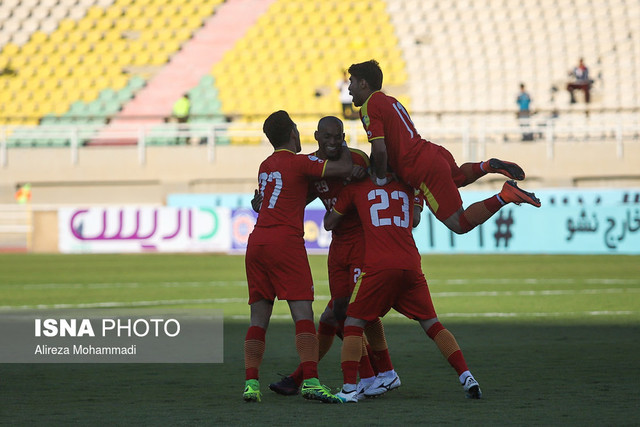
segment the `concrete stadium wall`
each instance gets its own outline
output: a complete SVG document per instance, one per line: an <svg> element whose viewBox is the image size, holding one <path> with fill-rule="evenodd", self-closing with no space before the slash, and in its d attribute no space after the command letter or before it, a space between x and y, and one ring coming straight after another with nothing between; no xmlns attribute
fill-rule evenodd
<svg viewBox="0 0 640 427"><path fill-rule="evenodd" d="M29 241L28 243L30 251L36 253L55 253L59 252L58 247L58 237L59 233L58 228L58 215L57 211L38 211L33 213L33 230L30 236L28 237Z"/></svg>
<svg viewBox="0 0 640 427"><path fill-rule="evenodd" d="M145 163L140 163L137 147L84 147L79 149L77 163L73 165L70 148L17 148L8 150L7 164L0 167L0 203L14 203L13 196L17 184L32 183L32 204L63 205L121 204L164 204L168 195L174 193L253 193L256 183L259 163L273 151L269 145L250 146L221 146L216 148L214 162L209 162L206 146L147 147ZM497 157L519 162L527 173L526 188L622 186L640 185L640 140L629 140L618 146L614 140L555 142L552 152L544 139L531 142L488 141L483 145L476 144L465 148L461 142L443 143L453 154L459 163ZM504 178L491 176L474 183L474 189L497 188ZM303 152L313 152L316 146L303 146ZM369 153L367 143L357 147Z"/></svg>

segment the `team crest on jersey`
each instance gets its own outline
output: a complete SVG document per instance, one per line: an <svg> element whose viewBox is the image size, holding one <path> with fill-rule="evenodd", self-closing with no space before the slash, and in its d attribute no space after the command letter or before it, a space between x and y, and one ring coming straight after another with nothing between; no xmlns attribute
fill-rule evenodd
<svg viewBox="0 0 640 427"><path fill-rule="evenodd" d="M362 121L364 125L368 127L370 124L370 120L368 115L364 115L362 118Z"/></svg>
<svg viewBox="0 0 640 427"><path fill-rule="evenodd" d="M317 157L313 155L308 155L308 158L312 161L318 162L319 163L323 163L324 161L324 160Z"/></svg>

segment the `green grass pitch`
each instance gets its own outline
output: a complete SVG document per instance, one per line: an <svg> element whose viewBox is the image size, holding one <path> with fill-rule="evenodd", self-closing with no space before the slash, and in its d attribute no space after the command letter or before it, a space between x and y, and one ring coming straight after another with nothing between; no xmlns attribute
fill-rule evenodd
<svg viewBox="0 0 640 427"><path fill-rule="evenodd" d="M214 308L224 310L224 364L0 364L0 424L13 425L335 425L640 425L638 386L640 375L640 262L639 256L537 256L423 255L423 265L441 322L454 333L484 393L482 401L466 400L455 373L416 323L402 318L392 311L384 319L392 359L403 385L387 395L350 405L328 405L293 397L278 396L268 390L267 384L297 366L293 327L285 302L276 302L261 373L263 400L260 404L245 404L241 396L244 379L243 342L249 320L243 256L217 255L46 255L0 254L0 312L39 308L75 308L148 306ZM328 299L326 256L310 256L316 287L315 315L317 320ZM333 388L341 386L340 343L339 339L319 366L321 381ZM4 339L0 345L12 345Z"/></svg>

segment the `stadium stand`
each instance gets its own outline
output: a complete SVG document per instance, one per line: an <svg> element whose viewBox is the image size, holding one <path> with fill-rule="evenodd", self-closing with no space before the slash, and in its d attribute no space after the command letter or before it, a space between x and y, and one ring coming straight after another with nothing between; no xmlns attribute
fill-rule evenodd
<svg viewBox="0 0 640 427"><path fill-rule="evenodd" d="M323 115L330 114L337 115L340 108L336 86L336 82L342 75L342 70L355 62L377 58L385 64L387 72L386 87L402 89L407 80L404 59L384 2L380 0L364 1L329 0L312 2L303 0L276 1L248 32L211 70L217 81L223 112L239 121L250 121L261 118L275 109L280 108L293 112L294 119L314 121ZM260 143L260 138L234 138L232 143ZM398 97L405 99L401 91L396 90Z"/></svg>
<svg viewBox="0 0 640 427"><path fill-rule="evenodd" d="M118 0L47 0L43 1L2 2L0 17L4 20L0 34L0 69L11 69L13 74L0 79L0 120L15 124L36 125L42 117L49 115L44 122L50 122L51 116L71 116L78 119L75 123L91 120L93 124L103 124L129 101L143 87L140 83L159 70L213 11L219 2L146 1ZM26 139L18 134L9 143L33 145L42 138ZM77 117L71 107L79 102L84 103L83 114Z"/></svg>
<svg viewBox="0 0 640 427"><path fill-rule="evenodd" d="M554 111L564 111L559 120L574 120L573 112L584 113L585 104L568 105L567 72L579 57L584 57L595 80L591 108L592 120L608 120L608 112L616 112L616 118L637 120L640 82L639 2L631 0L577 0L557 5L550 0L504 2L459 0L446 5L434 0L351 0L345 1L263 0L259 2L191 0L187 2L150 0L7 0L0 5L0 69L16 70L16 75L0 76L0 122L34 126L44 117L44 126L55 122L54 117L72 117L78 102L90 105L76 123L90 120L92 126L110 122L109 128L128 121L129 125L144 123L126 118L143 115L156 124L170 113L170 104L183 92L196 89L204 74L213 76L218 97L203 115L224 115L243 126L279 106L311 122L321 115L339 113L335 82L344 66L373 57L380 61L385 72L385 89L400 98L416 117L424 115L425 125L442 127L479 126L488 120L495 125L513 125L514 93L522 80L534 98L534 108L548 115L534 117L541 123ZM42 129L34 131L18 130L8 143L15 146L40 145ZM150 86L135 89L129 97L130 78L150 82ZM234 138L232 143L261 143L260 138ZM126 88L118 103L103 97ZM229 34L244 25L252 25L246 34L236 32L237 43ZM232 10L224 19L215 20L218 8ZM218 54L210 48L220 42L224 46ZM220 39L220 33L227 36L226 46Z"/></svg>
<svg viewBox="0 0 640 427"><path fill-rule="evenodd" d="M111 122L105 132L112 132L137 126L149 126L160 122L169 115L173 104L182 94L195 87L208 70L237 39L241 37L247 29L273 0L248 1L238 0L216 6L215 10L210 9L211 2L195 2L196 10L207 12L196 16L189 16L189 7L183 16L184 21L189 23L189 28L198 28L197 34L177 52L173 59L152 78L149 83ZM111 143L104 133L99 138ZM101 140L95 140L91 143L100 144ZM220 113L215 108L212 113Z"/></svg>
<svg viewBox="0 0 640 427"><path fill-rule="evenodd" d="M538 109L568 108L568 95L565 89L568 70L583 56L591 69L591 76L595 78L596 108L638 108L640 83L640 29L637 24L640 19L640 3L632 0L613 0L601 2L586 0L557 3L549 0L537 1L526 0L507 2L483 1L458 1L447 4L433 0L413 1L410 8L404 0L388 0L388 6L407 61L412 111L433 112L513 111L515 92L520 82L526 82ZM554 86L558 93L551 93Z"/></svg>
<svg viewBox="0 0 640 427"><path fill-rule="evenodd" d="M384 89L405 103L423 136L447 145L459 160L477 159L496 148L511 158L524 158L535 167L528 176L544 185L572 185L578 177L630 176L636 183L640 116L640 3L636 0L574 0L557 3L551 0L456 0L448 3L429 0L115 0L1 0L0 5L0 166L5 168L0 186L12 189L17 182L40 181L35 189L77 184L111 182L119 178L130 190L137 183L165 188L129 198L159 203L169 190L250 192L256 160L268 149L260 128L264 115L280 107L289 110L303 133L304 143L313 144L312 131L320 114L341 114L336 82L349 64L376 57L385 72ZM569 103L566 73L583 56L595 80L591 105ZM173 146L183 130L162 120L171 114L171 104L186 91L192 95L192 117L186 131L194 144L190 148ZM533 97L532 143L521 142L514 97L522 80ZM145 141L150 153L139 147L76 147L85 141L104 142L107 132L112 140L129 143ZM347 122L347 141L367 147L359 122ZM590 147L581 164L573 162L572 152ZM88 191L72 199L105 201ZM137 116L152 116L146 124L134 124ZM50 163L57 164L56 174L43 173ZM114 162L119 168L118 174L100 162ZM50 190L51 203L63 193ZM122 197L116 189L107 194ZM3 190L1 200L11 200Z"/></svg>

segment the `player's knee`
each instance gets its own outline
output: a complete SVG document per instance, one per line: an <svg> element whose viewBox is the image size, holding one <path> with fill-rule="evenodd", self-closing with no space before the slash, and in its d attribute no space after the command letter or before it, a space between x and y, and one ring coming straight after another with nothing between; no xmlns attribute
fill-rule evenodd
<svg viewBox="0 0 640 427"><path fill-rule="evenodd" d="M466 217L463 212L459 217L458 226L459 224L459 230L458 234L463 234L468 232L474 228L475 226L471 223L470 223Z"/></svg>
<svg viewBox="0 0 640 427"><path fill-rule="evenodd" d="M450 230L457 234L464 234L471 230L473 227L468 221L465 217L462 210L460 210L452 215L443 222Z"/></svg>

